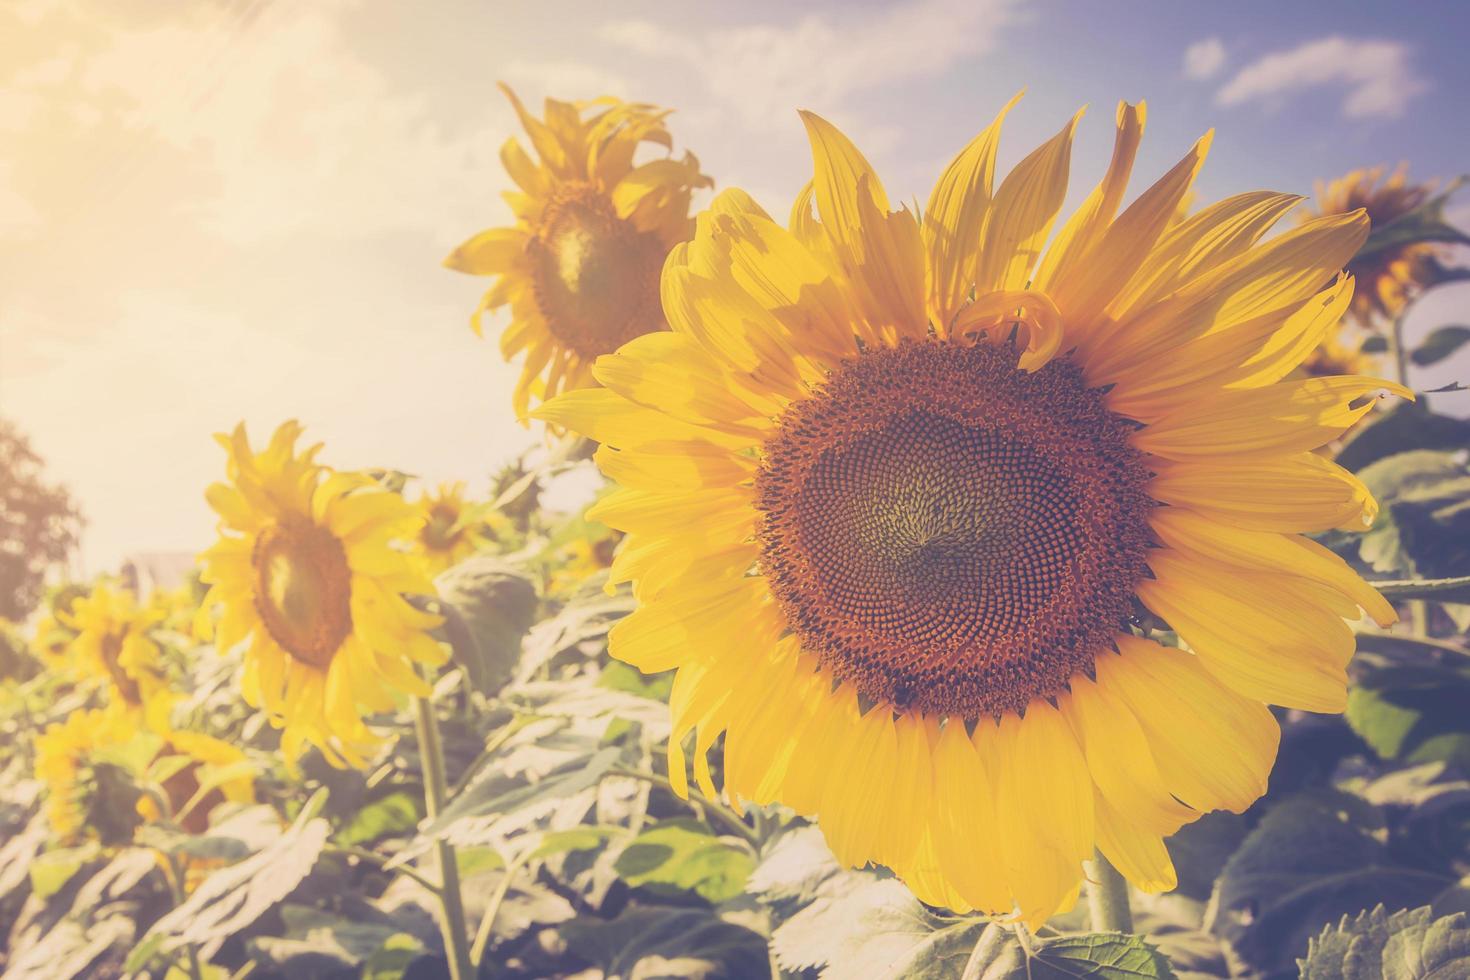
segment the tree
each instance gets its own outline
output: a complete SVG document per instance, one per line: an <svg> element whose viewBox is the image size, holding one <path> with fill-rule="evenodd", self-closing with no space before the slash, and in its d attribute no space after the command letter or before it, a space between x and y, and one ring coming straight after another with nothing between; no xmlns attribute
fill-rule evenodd
<svg viewBox="0 0 1470 980"><path fill-rule="evenodd" d="M28 440L13 423L0 418L0 617L18 621L31 611L40 600L48 571L65 561L77 544L84 518L68 491L63 486L47 484L43 476L43 460L31 447Z"/></svg>

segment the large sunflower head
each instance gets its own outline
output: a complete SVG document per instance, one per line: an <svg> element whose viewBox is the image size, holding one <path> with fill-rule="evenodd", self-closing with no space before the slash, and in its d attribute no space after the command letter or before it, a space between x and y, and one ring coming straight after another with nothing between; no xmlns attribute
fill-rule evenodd
<svg viewBox="0 0 1470 980"><path fill-rule="evenodd" d="M524 415L530 401L590 384L592 361L638 336L668 328L659 304L659 272L671 247L687 239L693 227L688 212L692 190L711 185L692 153L637 163L633 158L643 142L670 149L673 143L664 123L668 110L606 97L589 102L570 103L546 99L544 120L531 115L508 87L503 86L538 156L534 161L514 136L502 147L501 158L520 191L506 194L517 220L515 226L488 229L461 244L445 261L450 269L497 278L471 319L480 334L482 313L510 304L511 318L499 344L506 359L525 353L524 367L512 401L518 415Z"/></svg>
<svg viewBox="0 0 1470 980"><path fill-rule="evenodd" d="M1369 230L1363 212L1322 217L1264 241L1262 235L1300 199L1266 192L1240 194L1175 220L1208 148L1208 134L1156 183L1120 210L1144 120L1143 106L1120 106L1115 151L1102 181L1051 237L1066 192L1074 119L991 190L1000 120L966 146L939 178L922 217L891 206L877 174L842 132L807 113L816 172L784 228L739 190L720 195L667 265L661 288L673 332L642 336L595 363L602 389L565 393L535 414L598 439L600 468L620 485L588 514L628 533L612 579L632 581L640 607L611 631L612 654L648 672L674 669L670 778L684 781L683 738L694 729L695 777L713 794L707 753L722 734L725 789L736 798L814 813L841 862L887 864L928 903L1043 918L1073 900L1094 845L1141 888L1167 890L1176 878L1162 839L1206 810L1243 810L1264 791L1279 737L1269 703L1316 711L1341 711L1359 606L1386 624L1394 610L1350 568L1301 533L1369 525L1375 504L1354 476L1312 452L1366 413L1385 382L1347 376L1284 381L1350 302L1352 281L1339 273ZM1159 620L1177 631L1182 647L1150 638Z"/></svg>
<svg viewBox="0 0 1470 980"><path fill-rule="evenodd" d="M1362 326L1372 327L1379 318L1393 320L1402 314L1409 303L1423 291L1451 277L1450 271L1442 263L1443 247L1428 241L1409 241L1348 261L1346 267L1359 283L1351 304L1351 313ZM1386 176L1384 167L1356 170L1316 188L1318 212L1323 215L1344 214L1360 209L1365 210L1374 229L1380 229L1422 207L1436 190L1433 184L1408 182L1406 165L1401 165Z"/></svg>
<svg viewBox="0 0 1470 980"><path fill-rule="evenodd" d="M68 611L58 613L57 618L77 634L71 643L71 655L77 669L107 682L111 694L118 702L131 708L144 708L168 692L162 650L150 634L164 619L155 608L139 606L131 591L99 581L88 595L76 599Z"/></svg>
<svg viewBox="0 0 1470 980"><path fill-rule="evenodd" d="M277 429L269 445L259 453L250 446L243 424L219 440L228 453L228 482L211 485L206 496L220 517L220 540L202 555L202 581L210 586L202 611L221 606L215 642L221 650L248 639L242 687L247 703L264 710L283 734L282 747L288 759L297 758L307 742L316 746L334 763L366 764L364 755L380 742L363 722L363 713L393 709L398 693L424 696L429 693L414 664L441 664L446 654L427 632L440 621L405 601L404 593L432 594L432 585L396 542L412 535L416 521L410 504L363 475L331 471L314 461L320 445L298 452L295 447L302 428L289 421Z"/></svg>
<svg viewBox="0 0 1470 980"><path fill-rule="evenodd" d="M436 575L480 550L487 542L487 506L471 504L465 497L465 484L461 482L440 484L435 490L423 492L415 505L417 526L413 539L414 549L427 573Z"/></svg>

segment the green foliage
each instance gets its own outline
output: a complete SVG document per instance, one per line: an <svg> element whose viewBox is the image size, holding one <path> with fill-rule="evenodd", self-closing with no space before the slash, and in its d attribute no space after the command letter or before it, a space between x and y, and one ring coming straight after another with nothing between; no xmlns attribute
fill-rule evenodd
<svg viewBox="0 0 1470 980"><path fill-rule="evenodd" d="M1416 905L1425 903L1450 883L1448 876L1398 865L1376 834L1383 817L1370 803L1349 795L1311 793L1291 798L1270 809L1226 864L1215 883L1204 925L1227 942L1237 956L1267 973L1289 968L1295 955L1328 923L1372 904Z"/></svg>
<svg viewBox="0 0 1470 980"><path fill-rule="evenodd" d="M1359 475L1383 508L1372 529L1361 537L1360 550L1363 560L1379 571L1406 571L1423 578L1441 578L1463 573L1470 564L1470 467L1463 453L1417 450L1384 457L1364 468Z"/></svg>
<svg viewBox="0 0 1470 980"><path fill-rule="evenodd" d="M481 556L468 559L444 572L436 582L445 615L445 633L450 642L456 662L464 668L472 686L482 694L494 694L510 679L520 650L521 639L534 621L537 603L535 586L528 577L507 562L491 556Z"/></svg>
<svg viewBox="0 0 1470 980"><path fill-rule="evenodd" d="M1428 366L1439 362L1451 356L1461 347L1470 341L1470 326L1460 325L1446 325L1433 330L1410 355L1415 365Z"/></svg>
<svg viewBox="0 0 1470 980"><path fill-rule="evenodd" d="M1336 927L1329 927L1311 942L1306 958L1298 960L1302 980L1425 980L1429 978L1470 976L1470 919L1462 912L1436 920L1428 906L1388 914L1382 904L1341 921Z"/></svg>
<svg viewBox="0 0 1470 980"><path fill-rule="evenodd" d="M558 934L572 957L611 976L637 977L641 980L688 978L741 980L769 976L766 942L760 934L701 910L635 906L610 921L578 918L559 925Z"/></svg>
<svg viewBox="0 0 1470 980"><path fill-rule="evenodd" d="M1433 664L1394 666L1366 673L1350 691L1346 716L1350 725L1382 758L1413 763L1441 761L1452 763L1470 771L1470 731L1466 730L1464 714L1470 702L1470 664Z"/></svg>
<svg viewBox="0 0 1470 980"><path fill-rule="evenodd" d="M615 865L616 870L629 884L637 886L664 886L692 891L708 901L717 904L735 897L742 892L756 861L747 849L717 837L697 821L686 819L666 821L641 833L623 850Z"/></svg>

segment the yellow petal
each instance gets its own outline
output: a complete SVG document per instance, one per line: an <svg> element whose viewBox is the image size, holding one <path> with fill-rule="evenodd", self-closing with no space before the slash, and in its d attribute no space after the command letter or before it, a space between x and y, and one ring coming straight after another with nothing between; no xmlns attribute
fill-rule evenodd
<svg viewBox="0 0 1470 980"><path fill-rule="evenodd" d="M1182 460L1219 457L1224 454L1263 455L1303 452L1324 445L1339 436L1374 408L1379 392L1387 391L1412 400L1413 392L1397 383L1359 376L1303 378L1258 388L1196 392L1193 402L1146 426L1132 437L1133 445L1155 455Z"/></svg>
<svg viewBox="0 0 1470 980"><path fill-rule="evenodd" d="M1003 119L1023 94L1018 92L1000 111L993 122L963 149L946 168L934 186L925 209L921 229L928 258L929 284L929 316L942 337L958 309L969 298L984 222L990 208L995 160Z"/></svg>
<svg viewBox="0 0 1470 980"><path fill-rule="evenodd" d="M1120 101L1116 115L1117 129L1112 157L1103 179L1068 220L1047 250L1036 273L1034 288L1054 295L1064 288L1069 276L1087 276L1086 258L1091 255L1104 231L1114 218L1126 188L1146 122L1146 106L1141 102L1136 106Z"/></svg>
<svg viewBox="0 0 1470 980"><path fill-rule="evenodd" d="M1339 556L1313 541L1296 535L1247 530L1217 523L1187 509L1167 507L1158 509L1149 517L1152 526L1164 545L1229 563L1259 570L1277 570L1309 578L1334 588L1351 598L1385 628L1398 620L1391 604L1386 600Z"/></svg>
<svg viewBox="0 0 1470 980"><path fill-rule="evenodd" d="M1147 734L1159 770L1172 793L1185 804L1201 812L1222 808L1241 813L1264 793L1279 741L1279 728L1270 711L1260 702L1246 699L1219 684L1191 654L1136 637L1119 636L1120 656L1104 655L1097 659L1098 683L1127 703Z"/></svg>
<svg viewBox="0 0 1470 980"><path fill-rule="evenodd" d="M1156 500L1189 508L1223 523L1254 530L1294 532L1315 532L1337 528L1362 531L1372 525L1378 506L1362 482L1341 467L1311 452L1278 459L1233 459L1205 462L1178 462L1160 459L1151 463L1157 475L1150 483L1150 493Z"/></svg>
<svg viewBox="0 0 1470 980"><path fill-rule="evenodd" d="M1057 135L1027 156L1004 180L987 215L975 276L975 290L977 297L993 291L1025 289L1066 194L1073 134L1084 110L1079 110Z"/></svg>

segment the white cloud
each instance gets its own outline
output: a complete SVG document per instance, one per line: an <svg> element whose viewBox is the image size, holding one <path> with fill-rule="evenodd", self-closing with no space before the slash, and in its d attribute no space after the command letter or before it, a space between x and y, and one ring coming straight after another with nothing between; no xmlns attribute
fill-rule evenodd
<svg viewBox="0 0 1470 980"><path fill-rule="evenodd" d="M1345 91L1341 111L1346 118L1399 117L1415 97L1429 90L1430 85L1413 70L1411 48L1402 42L1374 39L1354 39L1332 36L1305 43L1291 50L1269 54L1243 67L1217 94L1216 102L1223 106L1278 100L1305 89L1332 87Z"/></svg>
<svg viewBox="0 0 1470 980"><path fill-rule="evenodd" d="M1207 79L1217 74L1224 66L1226 59L1225 47L1219 37L1212 37L1191 44L1184 52L1183 70L1186 77L1198 80Z"/></svg>
<svg viewBox="0 0 1470 980"><path fill-rule="evenodd" d="M913 0L875 15L863 17L854 9L844 9L840 16L809 15L792 24L755 24L714 29L690 37L657 23L645 21L612 22L603 28L604 39L640 54L684 61L700 75L710 94L730 105L753 130L788 125L792 107L809 107L829 112L857 95L911 79L938 74L962 58L985 54L994 48L998 32L1017 18L1018 0Z"/></svg>

